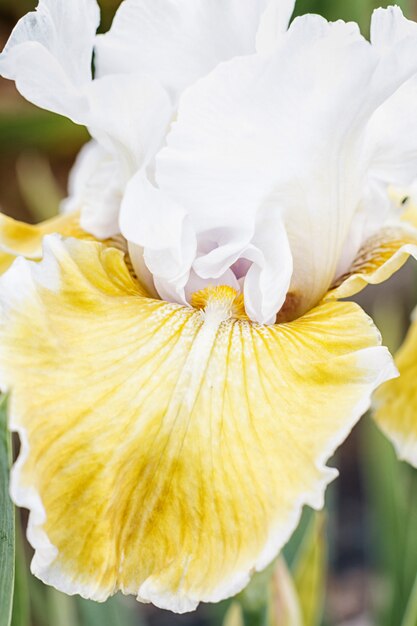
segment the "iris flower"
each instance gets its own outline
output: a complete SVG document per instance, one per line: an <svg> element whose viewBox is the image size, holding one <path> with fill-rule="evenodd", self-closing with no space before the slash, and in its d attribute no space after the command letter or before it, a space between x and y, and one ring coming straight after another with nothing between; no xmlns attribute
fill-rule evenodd
<svg viewBox="0 0 417 626"><path fill-rule="evenodd" d="M118 590L180 613L194 609L200 601L216 602L243 589L252 574L273 560L296 526L303 506L322 507L325 487L338 473L326 463L369 405L373 389L397 374L392 359L371 320L356 303L338 301L391 276L417 248L417 231L405 223L390 196L390 187L410 184L417 172L417 133L413 77L417 72L417 25L405 19L398 7L374 12L369 43L354 25L307 14L288 25L293 3L269 0L123 0L109 33L95 37L99 14L95 0L41 0L38 10L20 20L0 57L0 70L32 102L87 126L93 138L78 160L62 216L32 228L2 217L0 234L5 272L0 281L0 384L10 395L10 428L21 436L21 453L13 469L11 491L16 504L29 509L28 538L35 550L32 572L64 592L102 601Z"/></svg>

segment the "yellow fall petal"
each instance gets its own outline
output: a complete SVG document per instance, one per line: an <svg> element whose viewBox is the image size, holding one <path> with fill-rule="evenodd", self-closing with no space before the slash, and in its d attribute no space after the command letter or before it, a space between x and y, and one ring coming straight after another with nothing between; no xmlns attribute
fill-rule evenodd
<svg viewBox="0 0 417 626"><path fill-rule="evenodd" d="M29 258L40 258L42 255L42 241L44 236L53 233L58 233L67 237L75 237L90 240L94 238L81 229L79 222L79 211L67 214L63 214L35 225L24 223L0 213L0 274L4 273L10 266L17 256L22 255Z"/></svg>
<svg viewBox="0 0 417 626"><path fill-rule="evenodd" d="M376 392L374 402L374 418L384 432L393 443L400 458L406 460L417 468L417 387L416 383L417 377L417 322L414 321L403 344L397 354L395 360L401 376L395 380L386 383Z"/></svg>
<svg viewBox="0 0 417 626"><path fill-rule="evenodd" d="M410 255L417 259L417 230L405 224L404 226L386 227L375 236L368 240L358 254L348 274L340 278L337 282L337 286L328 292L325 301L350 297L363 289L370 284L380 284L389 278L404 265Z"/></svg>
<svg viewBox="0 0 417 626"><path fill-rule="evenodd" d="M368 406L374 387L395 374L388 351L380 345L380 335L364 312L354 303L326 302L294 322L266 327L243 320L241 304L233 289L223 286L196 295L198 310L147 298L126 267L122 253L99 244L47 236L43 260L39 264L20 258L0 280L0 379L3 389L10 389L10 426L20 434L23 449L12 476L12 495L17 504L31 509L28 536L35 549L33 573L62 590L102 601L118 589L177 612L191 610L201 601L217 601L241 590L255 569L262 569L273 559L297 523L303 503L321 508L324 489L337 472L324 464Z"/></svg>

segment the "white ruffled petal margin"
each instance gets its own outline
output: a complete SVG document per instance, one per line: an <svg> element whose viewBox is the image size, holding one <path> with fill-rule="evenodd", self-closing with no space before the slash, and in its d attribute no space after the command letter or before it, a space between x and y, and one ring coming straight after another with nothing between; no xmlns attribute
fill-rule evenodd
<svg viewBox="0 0 417 626"><path fill-rule="evenodd" d="M66 116L84 125L84 111L87 105L86 98L82 88L92 80L91 66L94 41L100 18L99 7L95 0L40 0L37 10L22 17L13 31L0 57L0 75L15 81L19 91L26 99L41 107Z"/></svg>
<svg viewBox="0 0 417 626"><path fill-rule="evenodd" d="M116 73L144 72L156 77L169 92L175 103L184 89L209 72L221 62L237 56L252 54L256 51L256 46L263 51L269 49L286 29L296 0L188 0L124 0L117 12L110 31L96 38L96 66L98 76Z"/></svg>
<svg viewBox="0 0 417 626"><path fill-rule="evenodd" d="M261 17L256 39L256 46L257 52L270 52L288 28L290 20L294 10L295 4L295 0L270 0L266 8Z"/></svg>
<svg viewBox="0 0 417 626"><path fill-rule="evenodd" d="M255 233L251 243L251 250L242 256L253 261L252 265L245 276L243 285L245 306L246 312L251 319L263 324L275 324L277 313L285 302L292 278L293 262L289 241L280 210L265 209L258 217Z"/></svg>

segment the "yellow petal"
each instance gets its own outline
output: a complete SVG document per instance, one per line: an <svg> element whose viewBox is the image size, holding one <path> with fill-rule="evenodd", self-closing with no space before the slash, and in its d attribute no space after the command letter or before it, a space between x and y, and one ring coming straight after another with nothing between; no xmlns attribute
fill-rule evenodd
<svg viewBox="0 0 417 626"><path fill-rule="evenodd" d="M378 284L385 281L404 265L410 255L417 259L417 230L405 224L384 228L375 236L368 240L358 254L349 273L339 279L336 287L329 291L325 298L326 301L330 300L350 297L363 289L370 284Z"/></svg>
<svg viewBox="0 0 417 626"><path fill-rule="evenodd" d="M396 356L395 361L400 373L400 377L383 385L375 394L374 405L374 417L383 431L392 441L400 458L406 460L417 468L417 332L417 322L414 321L402 346Z"/></svg>
<svg viewBox="0 0 417 626"><path fill-rule="evenodd" d="M24 223L0 213L0 275L12 264L16 257L22 255L29 258L40 258L42 254L42 240L45 235L53 233L59 233L66 237L70 236L85 239L94 239L82 230L79 224L79 212L70 213L58 216L35 225Z"/></svg>
<svg viewBox="0 0 417 626"><path fill-rule="evenodd" d="M324 464L369 405L369 398L376 385L394 375L392 361L370 319L353 303L333 302L321 305L302 318L287 324L263 327L242 319L241 303L231 287L214 288L195 297L198 310L147 298L127 270L121 252L98 244L47 236L44 257L40 264L19 259L1 280L0 377L3 389L11 389L11 426L22 437L22 451L12 476L13 500L31 510L28 535L35 550L33 573L64 591L102 600L118 589L177 612L192 610L199 601L217 601L241 590L254 570L263 568L273 559L296 525L303 504L322 507L324 489L337 472Z"/></svg>

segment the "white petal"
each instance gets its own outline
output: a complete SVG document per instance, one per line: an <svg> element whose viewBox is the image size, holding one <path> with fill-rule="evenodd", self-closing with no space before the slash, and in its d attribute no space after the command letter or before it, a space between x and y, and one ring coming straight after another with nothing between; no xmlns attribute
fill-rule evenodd
<svg viewBox="0 0 417 626"><path fill-rule="evenodd" d="M251 319L262 324L271 324L275 323L277 313L283 305L291 282L293 266L292 256L287 235L280 212L266 209L262 211L258 219L256 233L253 239L252 247L257 254L252 257L253 263L244 280L244 296L246 312ZM251 258L251 254L245 254L246 258Z"/></svg>
<svg viewBox="0 0 417 626"><path fill-rule="evenodd" d="M408 186L417 176L417 118L415 106L417 99L417 81L414 77L401 88L385 103L376 112L369 123L367 131L365 159L368 159L371 176L383 182L387 185Z"/></svg>
<svg viewBox="0 0 417 626"><path fill-rule="evenodd" d="M199 240L198 251L200 255L193 263L195 275L201 278L200 289L208 285L227 284L236 288L238 271L234 274L230 274L230 268L236 269L236 264L243 263L244 270L240 280L244 293L246 312L252 320L262 324L274 323L278 312L284 303L290 285L293 265L290 247L280 210L268 207L259 212L253 232L246 231L235 228L234 232L206 233L205 238L216 235L218 246L206 254L201 255L201 236ZM187 283L187 293L192 293L189 283Z"/></svg>
<svg viewBox="0 0 417 626"><path fill-rule="evenodd" d="M94 38L99 22L99 9L96 0L40 0L37 10L26 15L18 23L12 33L0 57L0 73L3 77L15 80L17 88L25 98L39 106L67 116L78 122L83 119L83 113L86 103L80 88L91 80L91 67Z"/></svg>
<svg viewBox="0 0 417 626"><path fill-rule="evenodd" d="M170 122L172 111L168 96L162 87L150 77L137 75L124 76L109 76L91 82L87 90L89 102L91 124L89 129L97 141L84 150L77 161L70 183L70 197L63 207L67 210L81 209L81 223L83 228L98 238L103 239L119 233L118 219L121 200L127 182L137 170L150 164L157 150L161 146Z"/></svg>
<svg viewBox="0 0 417 626"><path fill-rule="evenodd" d="M225 273L229 267L233 265L239 260L250 245L254 233L254 229L241 229L238 224L233 228L220 228L207 231L199 234L198 256L193 264L193 268L202 279L216 279Z"/></svg>
<svg viewBox="0 0 417 626"><path fill-rule="evenodd" d="M172 107L166 91L150 76L135 74L133 75L111 75L95 80L89 85L88 94L91 111L90 131L110 152L117 153L124 161L126 172L129 177L144 165L148 163L162 144L172 117Z"/></svg>
<svg viewBox="0 0 417 626"><path fill-rule="evenodd" d="M402 84L404 77L408 78L410 65L414 68L414 59L416 55L417 23L406 19L399 6L375 10L372 18L371 31L372 44L386 57L381 64L382 71L388 76L395 76L400 84L399 89L376 111L368 125L364 158L368 160L372 176L386 185L407 186L417 175L417 117L415 113L415 104L417 96L417 79L413 78ZM393 44L395 44L396 54L391 53Z"/></svg>
<svg viewBox="0 0 417 626"><path fill-rule="evenodd" d="M152 297L157 298L159 297L155 287L153 277L145 262L144 255L144 251L143 247L128 242L129 257L135 270L135 272L141 283L146 289L148 294Z"/></svg>
<svg viewBox="0 0 417 626"><path fill-rule="evenodd" d="M258 52L264 52L271 51L276 44L280 37L287 29L294 10L295 0L270 0L261 18L256 40L256 47Z"/></svg>
<svg viewBox="0 0 417 626"><path fill-rule="evenodd" d="M359 165L364 129L371 115L417 67L417 55L406 59L400 73L386 76L383 71L398 56L396 47L380 56L361 36L356 25L340 23L330 24L316 15L296 19L271 56L253 56L223 64L185 93L181 101L178 120L168 138L168 147L158 155L156 179L160 187L189 212L197 231L226 227L253 225L256 212L269 198L270 206L282 208L294 259L294 273L291 287L302 299L301 309L307 310L321 298L332 282L353 215L359 203L364 172Z"/></svg>
<svg viewBox="0 0 417 626"><path fill-rule="evenodd" d="M118 219L123 189L126 183L125 174L120 160L104 149L95 141L91 141L80 151L69 178L69 197L61 204L61 210L65 212L76 210L81 210L81 225L84 230L92 234L99 239L105 239L120 233Z"/></svg>
<svg viewBox="0 0 417 626"><path fill-rule="evenodd" d="M374 46L380 49L389 49L394 44L396 44L408 36L415 36L417 25L414 21L405 18L399 6L391 6L386 9L380 8L375 10L372 16L371 27L371 41Z"/></svg>
<svg viewBox="0 0 417 626"><path fill-rule="evenodd" d="M415 102L417 98L417 80L412 78L401 84L402 80L408 76L416 55L417 23L405 19L399 7L390 7L386 9L378 9L373 14L371 30L371 42L381 55L379 66L373 81L379 80L382 88L387 81L397 81L401 86L372 115L366 129L362 159L364 168L367 172L359 208L355 214L343 250L336 274L341 275L347 271L364 241L375 235L383 223L396 217L394 205L390 201L388 190L389 186L406 187L417 177L417 117L415 113Z"/></svg>
<svg viewBox="0 0 417 626"><path fill-rule="evenodd" d="M185 302L184 288L189 276L196 249L195 235L188 217L182 207L153 187L141 170L128 184L122 203L120 218L120 230L129 242L143 248L145 262L152 275L157 290L164 299ZM140 279L140 268L135 268L138 273Z"/></svg>
<svg viewBox="0 0 417 626"><path fill-rule="evenodd" d="M255 52L255 38L261 14L267 4L265 0L125 0L118 10L109 33L98 37L96 45L96 67L99 76L116 72L145 72L157 77L170 92L175 100L186 87L208 72L220 62L236 56Z"/></svg>
<svg viewBox="0 0 417 626"><path fill-rule="evenodd" d="M90 131L106 150L121 161L116 167L114 175L104 180L102 163L89 187L94 187L97 182L104 187L98 192L102 197L114 195L114 189L118 183L119 169L124 169L123 176L127 179L139 168L148 163L161 145L172 116L172 110L168 95L158 82L150 76L137 75L109 76L93 81L91 69L95 34L99 21L99 10L95 0L41 0L37 11L28 14L20 20L0 57L0 72L3 76L15 80L18 88L25 97L39 106L64 115L76 122L88 126Z"/></svg>

